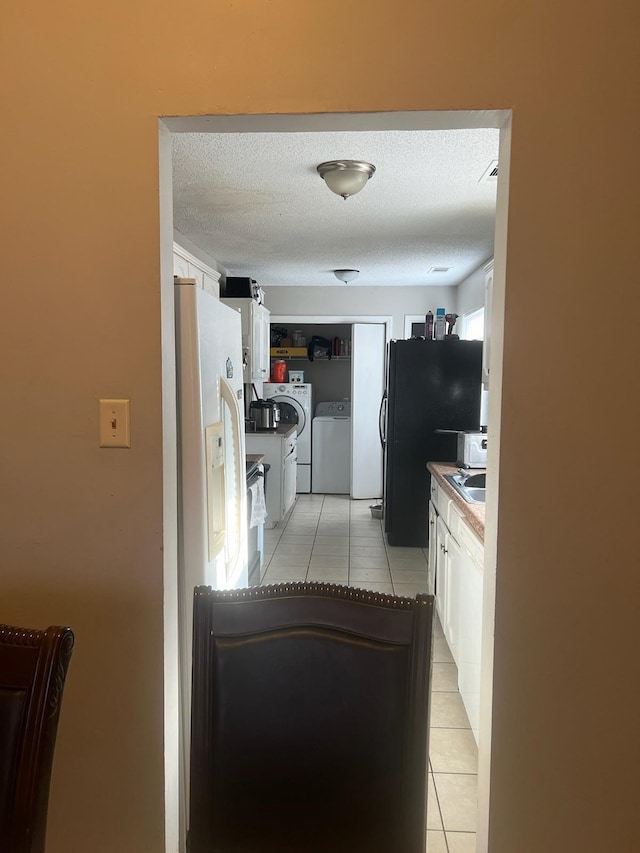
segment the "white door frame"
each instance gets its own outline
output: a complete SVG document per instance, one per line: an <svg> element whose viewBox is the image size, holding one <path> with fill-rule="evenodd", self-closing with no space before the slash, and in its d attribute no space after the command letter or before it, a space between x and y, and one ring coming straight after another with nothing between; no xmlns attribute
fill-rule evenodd
<svg viewBox="0 0 640 853"><path fill-rule="evenodd" d="M495 265L492 304L491 392L489 406L488 429L491 438L488 465L483 600L482 672L476 853L486 853L488 846L490 783L491 715L493 676L499 470L506 263L507 218L512 110L476 109L370 113L341 113L272 115L176 116L159 119L159 141L161 249L161 312L163 368L163 459L165 626L165 790L167 850L174 850L178 824L177 805L179 739L175 705L177 658L176 640L177 618L175 599L177 592L177 512L174 333L173 328L173 235L170 231L173 205L172 192L171 134L183 132L239 133L249 132L413 130L496 128L500 129L500 169L498 177L494 251ZM280 315L272 321L322 323L387 322L387 342L391 329L390 318L370 317L331 317ZM180 845L183 850L185 814L181 814Z"/></svg>

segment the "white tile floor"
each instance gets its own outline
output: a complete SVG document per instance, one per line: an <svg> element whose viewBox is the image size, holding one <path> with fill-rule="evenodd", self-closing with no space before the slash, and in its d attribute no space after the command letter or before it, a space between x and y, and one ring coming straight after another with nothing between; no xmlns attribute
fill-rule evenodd
<svg viewBox="0 0 640 853"><path fill-rule="evenodd" d="M280 527L265 532L265 558L262 583L267 584L295 580L314 580L346 584L350 586L411 597L426 590L427 554L421 549L386 546L381 521L370 518L369 501L353 501L347 496L325 495L299 495L293 510ZM475 853L475 842L477 797L477 749L457 686L457 669L437 620L434 626L434 649L432 682L429 785L427 824L427 853Z"/></svg>

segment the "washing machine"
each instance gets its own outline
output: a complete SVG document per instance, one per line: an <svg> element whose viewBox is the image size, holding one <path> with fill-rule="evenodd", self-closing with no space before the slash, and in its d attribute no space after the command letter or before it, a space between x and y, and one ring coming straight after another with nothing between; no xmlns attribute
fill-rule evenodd
<svg viewBox="0 0 640 853"><path fill-rule="evenodd" d="M347 401L322 402L316 406L312 432L312 457L313 461L312 480L312 493L350 494L351 468L351 403Z"/></svg>
<svg viewBox="0 0 640 853"><path fill-rule="evenodd" d="M312 386L308 383L264 383L263 384L262 398L277 401L280 406L280 424L295 424L297 431L297 450L296 493L309 493L311 489L312 440L311 439L313 410L312 405Z"/></svg>

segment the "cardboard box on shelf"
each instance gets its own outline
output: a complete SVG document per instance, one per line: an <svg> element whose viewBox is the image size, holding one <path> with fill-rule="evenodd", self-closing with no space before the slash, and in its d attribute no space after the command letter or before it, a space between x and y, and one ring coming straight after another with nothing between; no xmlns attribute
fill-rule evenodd
<svg viewBox="0 0 640 853"><path fill-rule="evenodd" d="M270 347L270 355L273 357L288 357L303 358L308 356L307 347L284 347Z"/></svg>

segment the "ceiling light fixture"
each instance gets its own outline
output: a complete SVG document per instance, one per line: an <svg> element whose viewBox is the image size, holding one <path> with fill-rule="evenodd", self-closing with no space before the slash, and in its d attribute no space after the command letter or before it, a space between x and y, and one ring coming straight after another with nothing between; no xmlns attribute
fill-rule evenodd
<svg viewBox="0 0 640 853"><path fill-rule="evenodd" d="M317 170L331 191L341 196L346 200L350 196L359 192L365 185L376 169L372 164L360 161L350 160L335 160L324 162L317 166Z"/></svg>
<svg viewBox="0 0 640 853"><path fill-rule="evenodd" d="M335 276L337 278L345 283L352 281L357 278L359 274L359 270L351 269L338 269L333 271Z"/></svg>

